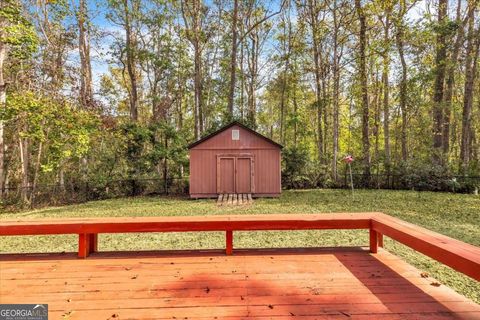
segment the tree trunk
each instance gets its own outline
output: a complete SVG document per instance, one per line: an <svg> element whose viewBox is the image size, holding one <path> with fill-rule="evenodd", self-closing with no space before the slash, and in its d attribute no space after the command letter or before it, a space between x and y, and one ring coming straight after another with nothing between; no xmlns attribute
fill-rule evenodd
<svg viewBox="0 0 480 320"><path fill-rule="evenodd" d="M378 178L379 170L379 163L380 127L380 123L381 105L380 101L381 93L382 88L381 88L379 76L379 71L377 67L375 67L375 71L373 79L374 83L374 95L372 103L373 103L374 117L374 136L375 140L374 145L374 163L376 168L376 172L377 178L376 180L377 188L379 188L379 182Z"/></svg>
<svg viewBox="0 0 480 320"><path fill-rule="evenodd" d="M296 85L293 91L293 98L294 116L294 121L293 126L294 124L293 131L293 142L296 147L297 144L297 140L298 128L297 124L298 118L298 109L297 94L297 90Z"/></svg>
<svg viewBox="0 0 480 320"><path fill-rule="evenodd" d="M129 0L125 0L123 1L125 16L125 27L126 43L127 65L127 71L129 76L130 84L129 105L130 103L130 117L132 121L138 121L138 92L137 83L136 60L136 38L133 32L131 22L131 15L128 3Z"/></svg>
<svg viewBox="0 0 480 320"><path fill-rule="evenodd" d="M401 146L402 160L406 161L408 157L407 146L407 65L405 60L404 51L404 35L403 16L401 16L397 26L396 38L396 42L402 68L402 72L401 76L399 97L400 103L400 108L402 121L401 126Z"/></svg>
<svg viewBox="0 0 480 320"><path fill-rule="evenodd" d="M364 8L362 8L360 0L355 0L355 6L359 19L360 24L359 41L359 66L358 64L361 92L362 125L362 144L363 154L364 172L365 183L369 185L371 172L370 169L371 160L370 151L369 126L369 112L368 89L367 69L366 62L366 28L367 30L366 21L366 17L364 12Z"/></svg>
<svg viewBox="0 0 480 320"><path fill-rule="evenodd" d="M256 96L257 76L258 70L259 40L258 33L253 30L249 36L251 43L249 62L249 78L250 80L248 84L248 114L247 118L251 125L255 126L256 122Z"/></svg>
<svg viewBox="0 0 480 320"><path fill-rule="evenodd" d="M32 185L30 197L30 205L32 206L34 205L36 188L37 187L38 179L40 168L41 160L43 149L43 141L40 141L38 148L38 151L36 159L34 166L33 180Z"/></svg>
<svg viewBox="0 0 480 320"><path fill-rule="evenodd" d="M385 158L384 162L386 174L389 177L391 173L391 160L390 137L390 117L389 94L389 62L390 64L389 51L390 45L386 46L388 45L390 40L389 38L390 22L390 14L388 13L385 18L384 31L384 38L385 46L383 54L383 67L382 71L383 93L383 113L384 121L383 125L384 133L384 146Z"/></svg>
<svg viewBox="0 0 480 320"><path fill-rule="evenodd" d="M461 11L462 1L458 0L456 22L458 25L458 30L452 51L446 71L446 84L444 98L444 114L443 121L442 144L442 150L446 159L448 159L448 155L450 148L450 128L453 92L453 89L455 81L455 72L458 61L460 50L464 42L464 30L467 20L470 15L470 11L474 10L474 6L469 3L467 18L461 22Z"/></svg>
<svg viewBox="0 0 480 320"><path fill-rule="evenodd" d="M289 68L289 57L287 57L284 66L281 91L280 106L280 142L281 144L285 144L285 119L287 96L287 76Z"/></svg>
<svg viewBox="0 0 480 320"><path fill-rule="evenodd" d="M321 61L320 42L318 38L318 21L316 9L316 2L309 0L308 3L308 8L310 16L310 23L312 35L313 43L313 54L315 73L315 92L316 96L317 116L317 133L318 137L317 141L318 157L319 161L322 162L324 157L324 143L323 138L324 136L322 126L323 103L322 102L322 80Z"/></svg>
<svg viewBox="0 0 480 320"><path fill-rule="evenodd" d="M329 94L330 94L328 89L330 86L328 74L324 67L322 70L322 91L323 95L322 100L322 107L323 115L322 113L323 121L323 152L325 156L327 152L328 136L328 121L329 117L328 113L329 101ZM328 162L324 155L325 164ZM324 62L321 63L324 65Z"/></svg>
<svg viewBox="0 0 480 320"><path fill-rule="evenodd" d="M86 0L79 0L78 24L79 32L79 40L80 72L80 80L81 84L80 91L80 103L84 109L89 109L93 107L92 73L90 54L90 43L88 23L87 7Z"/></svg>
<svg viewBox="0 0 480 320"><path fill-rule="evenodd" d="M232 20L232 47L231 51L230 72L230 81L228 101L228 114L232 119L234 108L234 101L236 78L236 69L237 49L238 45L237 40L238 34L237 30L238 14L238 0L234 0L234 4Z"/></svg>
<svg viewBox="0 0 480 320"><path fill-rule="evenodd" d="M338 160L339 144L339 100L340 72L339 68L338 35L337 3L337 0L334 0L333 17L334 28L333 33L333 126L332 130L333 138L332 171L332 176L335 182L338 178L338 171L337 164Z"/></svg>
<svg viewBox="0 0 480 320"><path fill-rule="evenodd" d="M0 110L3 111L6 107L6 84L4 78L3 72L3 68L4 62L6 58L7 52L6 44L0 41ZM4 133L4 122L0 118L0 199L3 198L3 194L5 182L5 174L4 170L5 166L4 161L5 156Z"/></svg>
<svg viewBox="0 0 480 320"><path fill-rule="evenodd" d="M194 117L194 136L197 141L203 131L203 121L202 117L203 111L203 86L202 63L202 49L201 42L202 22L201 17L203 8L202 7L202 0L183 0L180 2L182 15L186 30L187 38L194 48L194 107L193 111Z"/></svg>
<svg viewBox="0 0 480 320"><path fill-rule="evenodd" d="M60 163L59 168L59 184L60 190L63 194L65 191L65 171L63 165L63 163Z"/></svg>
<svg viewBox="0 0 480 320"><path fill-rule="evenodd" d="M460 155L460 172L464 173L467 171L469 164L471 152L471 145L472 139L471 134L472 128L471 123L472 119L473 89L479 52L480 36L475 40L475 35L480 34L480 30L474 30L474 12L473 10L468 13L471 14L468 25L468 35L465 66L465 74L464 97L463 101L462 124L461 144Z"/></svg>
<svg viewBox="0 0 480 320"><path fill-rule="evenodd" d="M284 66L282 74L282 81L280 103L280 143L285 145L285 130L286 132L285 123L285 117L287 105L288 95L288 76L290 68L290 60L292 45L292 28L291 21L289 20L284 22L285 25L283 30L284 34L284 43L283 54L285 55L284 60Z"/></svg>
<svg viewBox="0 0 480 320"><path fill-rule="evenodd" d="M244 42L240 42L240 63L239 61L240 73L241 80L240 89L240 103L239 107L240 111L240 119L244 120L245 112L245 108L244 104L245 100L245 80L244 59Z"/></svg>
<svg viewBox="0 0 480 320"><path fill-rule="evenodd" d="M164 159L163 172L164 186L164 190L167 195L168 193L168 156L165 156ZM168 150L168 138L166 134L165 135L164 140L164 144L165 150Z"/></svg>
<svg viewBox="0 0 480 320"><path fill-rule="evenodd" d="M194 105L194 131L195 139L199 139L202 132L203 125L201 120L202 100L203 102L202 95L202 63L200 45L196 40L194 46L194 69L195 67L194 84L195 90L194 97L195 101Z"/></svg>
<svg viewBox="0 0 480 320"><path fill-rule="evenodd" d="M21 174L22 179L21 188L21 200L23 204L28 204L29 199L28 194L30 186L29 179L29 164L30 160L29 151L29 143L28 138L19 138L19 148L20 154Z"/></svg>
<svg viewBox="0 0 480 320"><path fill-rule="evenodd" d="M444 85L445 79L446 46L445 24L447 17L448 0L439 0L438 5L438 25L439 30L436 37L435 78L433 102L433 149L433 159L436 164L443 164L442 148L443 114L444 116L443 107Z"/></svg>

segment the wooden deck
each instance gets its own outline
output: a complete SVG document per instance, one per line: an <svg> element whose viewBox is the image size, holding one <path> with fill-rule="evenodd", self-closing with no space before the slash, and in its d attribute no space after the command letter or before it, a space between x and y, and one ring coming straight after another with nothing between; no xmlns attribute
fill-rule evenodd
<svg viewBox="0 0 480 320"><path fill-rule="evenodd" d="M0 303L49 303L49 319L241 319L245 318L266 319L474 319L480 319L480 306L472 302L443 285L436 286L436 279L422 277L421 271L404 262L399 258L381 249L375 255L363 248L325 248L321 249L302 249L236 250L234 255L226 256L223 251L147 252L92 253L89 259L78 259L76 254L62 254L0 255Z"/></svg>

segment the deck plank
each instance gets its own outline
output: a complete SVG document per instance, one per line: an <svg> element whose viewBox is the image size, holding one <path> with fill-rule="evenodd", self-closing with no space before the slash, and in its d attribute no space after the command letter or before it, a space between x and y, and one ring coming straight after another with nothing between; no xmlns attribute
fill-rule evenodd
<svg viewBox="0 0 480 320"><path fill-rule="evenodd" d="M36 255L23 260L17 255L0 255L0 303L49 303L50 318L57 319L67 315L69 319L107 319L116 315L120 318L157 319L187 318L192 319L243 319L247 318L264 319L288 319L294 315L296 319L344 319L352 317L356 319L480 319L480 306L476 304L443 285L436 287L431 285L434 279L421 277L421 271L406 263L397 257L381 249L378 254L372 255L365 249L324 248L314 249L238 250L234 256L226 256L217 251L202 252L196 251L161 253L96 253L86 260L73 259L71 255Z"/></svg>

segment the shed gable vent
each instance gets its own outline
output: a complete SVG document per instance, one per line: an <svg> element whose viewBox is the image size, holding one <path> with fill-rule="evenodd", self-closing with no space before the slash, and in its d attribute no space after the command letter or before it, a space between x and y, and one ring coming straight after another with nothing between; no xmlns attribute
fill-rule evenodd
<svg viewBox="0 0 480 320"><path fill-rule="evenodd" d="M239 140L239 130L233 129L232 132L232 140Z"/></svg>

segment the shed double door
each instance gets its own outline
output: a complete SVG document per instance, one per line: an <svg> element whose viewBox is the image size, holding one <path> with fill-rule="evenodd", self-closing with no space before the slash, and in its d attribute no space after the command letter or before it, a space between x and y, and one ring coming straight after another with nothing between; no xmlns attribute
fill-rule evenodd
<svg viewBox="0 0 480 320"><path fill-rule="evenodd" d="M217 162L217 193L253 193L253 158L250 156L219 156Z"/></svg>

